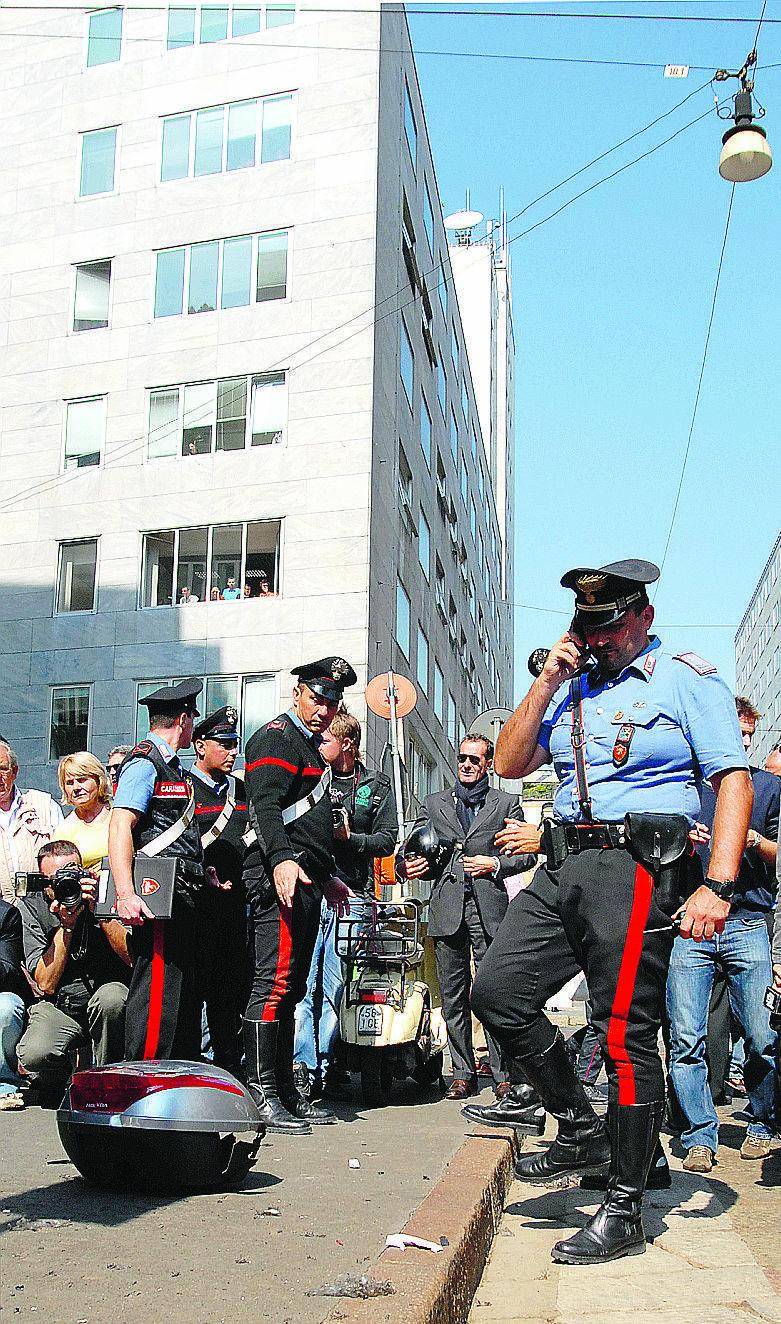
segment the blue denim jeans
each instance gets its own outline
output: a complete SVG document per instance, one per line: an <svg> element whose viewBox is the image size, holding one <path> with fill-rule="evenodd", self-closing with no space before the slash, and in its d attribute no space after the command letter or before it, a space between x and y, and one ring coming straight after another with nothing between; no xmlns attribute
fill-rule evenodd
<svg viewBox="0 0 781 1324"><path fill-rule="evenodd" d="M328 1066L338 1029L340 1006L345 984L345 965L335 952L337 912L322 898L320 922L312 958L305 996L296 1006L295 1021L294 1063L306 1065L310 1071L324 1074ZM361 918L366 903L363 896L350 896L350 917Z"/></svg>
<svg viewBox="0 0 781 1324"><path fill-rule="evenodd" d="M745 1048L744 1080L753 1118L747 1130L759 1138L773 1135L776 1124L775 1035L769 1026L769 1012L764 1005L764 993L772 977L768 932L764 917L728 918L723 933L701 942L676 937L673 949L667 985L667 1007L670 1024L670 1076L688 1125L680 1137L686 1150L701 1144L716 1152L718 1143L718 1120L709 1087L705 1054L709 1000L715 969L721 967L727 979L731 1007L744 1032Z"/></svg>
<svg viewBox="0 0 781 1324"><path fill-rule="evenodd" d="M16 1047L22 1035L25 1017L25 1008L22 998L12 992L0 992L0 1094L15 1092L21 1082L17 1070Z"/></svg>

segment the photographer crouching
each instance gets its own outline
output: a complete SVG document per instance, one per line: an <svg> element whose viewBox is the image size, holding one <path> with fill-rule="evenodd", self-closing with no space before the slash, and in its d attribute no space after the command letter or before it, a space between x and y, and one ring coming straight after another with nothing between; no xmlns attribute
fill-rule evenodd
<svg viewBox="0 0 781 1324"><path fill-rule="evenodd" d="M124 1014L130 963L126 928L117 920L97 921L93 915L98 885L94 876L83 869L81 853L71 842L56 840L42 845L37 856L39 876L28 875L28 893L17 900L22 919L25 966L43 996L30 1009L28 1026L16 1048L20 1070L35 1083L40 1101L59 1103L71 1072L71 1050L92 1043L97 1066L124 1058Z"/></svg>

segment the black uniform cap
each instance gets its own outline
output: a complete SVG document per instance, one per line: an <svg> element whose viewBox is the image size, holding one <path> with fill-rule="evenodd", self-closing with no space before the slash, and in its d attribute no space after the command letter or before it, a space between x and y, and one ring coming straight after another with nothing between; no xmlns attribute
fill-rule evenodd
<svg viewBox="0 0 781 1324"><path fill-rule="evenodd" d="M202 739L210 739L222 742L232 742L237 740L238 712L233 706L224 706L203 718L193 729L193 740Z"/></svg>
<svg viewBox="0 0 781 1324"><path fill-rule="evenodd" d="M357 675L348 662L339 656L331 656L292 669L292 674L298 678L299 683L304 683L315 693L331 702L338 702L342 698L344 689L357 683Z"/></svg>
<svg viewBox="0 0 781 1324"><path fill-rule="evenodd" d="M161 712L168 712L174 715L183 712L187 712L196 717L200 715L196 705L196 700L203 687L202 681L193 676L174 685L162 687L138 700L138 705L147 707L150 711Z"/></svg>
<svg viewBox="0 0 781 1324"><path fill-rule="evenodd" d="M658 581L660 574L659 568L651 562L635 559L626 559L598 567L577 567L567 572L561 579L561 585L575 591L576 607L573 625L577 631L615 623L631 607L642 603L646 596L645 585Z"/></svg>

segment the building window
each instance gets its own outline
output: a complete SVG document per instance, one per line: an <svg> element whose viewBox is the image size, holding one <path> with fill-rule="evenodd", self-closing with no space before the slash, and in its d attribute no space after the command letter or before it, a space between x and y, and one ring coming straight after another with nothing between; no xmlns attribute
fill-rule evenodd
<svg viewBox="0 0 781 1324"><path fill-rule="evenodd" d="M422 750L411 736L409 742L409 778L412 794L420 806L433 789L434 763Z"/></svg>
<svg viewBox="0 0 781 1324"><path fill-rule="evenodd" d="M437 394L440 407L444 418L446 411L446 376L443 364L440 361L437 365Z"/></svg>
<svg viewBox="0 0 781 1324"><path fill-rule="evenodd" d="M279 231L252 236L210 241L185 247L158 251L157 257L154 314L155 318L192 314L231 308L286 298L287 287L288 231Z"/></svg>
<svg viewBox="0 0 781 1324"><path fill-rule="evenodd" d="M396 596L396 607L395 636L398 644L405 656L409 661L410 653L410 600L401 582L397 579Z"/></svg>
<svg viewBox="0 0 781 1324"><path fill-rule="evenodd" d="M166 182L187 177L195 177L254 167L258 164L289 159L291 147L293 94L284 94L212 107L163 118L160 181Z"/></svg>
<svg viewBox="0 0 781 1324"><path fill-rule="evenodd" d="M274 674L253 675L209 675L201 677L204 685L203 700L203 712L212 712L226 705L236 708L239 715L239 731L242 748L246 747L247 740L261 726L273 718L277 712L277 680ZM138 701L162 686L178 683L183 677L178 676L151 679L137 682L136 689L137 706ZM144 708L137 707L135 739L140 740L148 730L147 713Z"/></svg>
<svg viewBox="0 0 781 1324"><path fill-rule="evenodd" d="M93 611L95 603L96 563L97 559L97 539L85 540L61 543L59 550L59 569L57 585L56 612L60 613L80 611Z"/></svg>
<svg viewBox="0 0 781 1324"><path fill-rule="evenodd" d="M438 664L434 661L433 672L433 710L438 719L443 723L444 717L444 683L443 674Z"/></svg>
<svg viewBox="0 0 781 1324"><path fill-rule="evenodd" d="M76 270L73 323L73 331L77 332L108 327L109 322L109 305L111 274L111 259L97 262L77 265Z"/></svg>
<svg viewBox="0 0 781 1324"><path fill-rule="evenodd" d="M404 83L404 102L403 115L405 135L414 172L416 170L417 158L417 128L408 85L405 78Z"/></svg>
<svg viewBox="0 0 781 1324"><path fill-rule="evenodd" d="M485 498L485 479L482 465L478 465L478 489L481 502L484 502Z"/></svg>
<svg viewBox="0 0 781 1324"><path fill-rule="evenodd" d="M428 692L429 646L427 636L418 624L417 635L416 666L416 673L418 684L425 695Z"/></svg>
<svg viewBox="0 0 781 1324"><path fill-rule="evenodd" d="M427 582L430 578L430 556L431 552L430 537L430 530L429 525L422 510L419 512L418 529L418 558Z"/></svg>
<svg viewBox="0 0 781 1324"><path fill-rule="evenodd" d="M465 461L462 456L460 463L459 471L460 485L460 491L465 510L468 503L468 479Z"/></svg>
<svg viewBox="0 0 781 1324"><path fill-rule="evenodd" d="M66 402L64 461L64 470L98 465L100 462L105 433L105 396L90 399L70 401Z"/></svg>
<svg viewBox="0 0 781 1324"><path fill-rule="evenodd" d="M461 384L461 407L465 420L468 420L469 415L468 408L468 394L465 379L462 379Z"/></svg>
<svg viewBox="0 0 781 1324"><path fill-rule="evenodd" d="M115 180L115 160L117 136L117 127L110 127L81 134L81 163L79 196L84 197L113 192Z"/></svg>
<svg viewBox="0 0 781 1324"><path fill-rule="evenodd" d="M430 250L433 257L435 251L434 244L434 225L432 204L428 184L424 182L422 205L424 227L428 240Z"/></svg>
<svg viewBox="0 0 781 1324"><path fill-rule="evenodd" d="M458 462L458 434L457 423L455 413L451 410L450 421L450 427L449 434L451 455L456 466Z"/></svg>
<svg viewBox="0 0 781 1324"><path fill-rule="evenodd" d="M437 288L439 300L443 318L447 320L448 301L447 278L444 259L440 263L440 278Z"/></svg>
<svg viewBox="0 0 781 1324"><path fill-rule="evenodd" d="M470 528L473 540L477 543L477 513L475 503L473 497L470 500Z"/></svg>
<svg viewBox="0 0 781 1324"><path fill-rule="evenodd" d="M455 325L451 326L451 352L455 373L458 374L459 364L459 356L458 343L456 334Z"/></svg>
<svg viewBox="0 0 781 1324"><path fill-rule="evenodd" d="M449 741L455 746L456 739L457 721L456 704L452 693L448 692L447 707L447 733Z"/></svg>
<svg viewBox="0 0 781 1324"><path fill-rule="evenodd" d="M432 423L432 419L423 392L421 392L420 407L420 440L421 446L428 469L431 470Z"/></svg>
<svg viewBox="0 0 781 1324"><path fill-rule="evenodd" d="M400 318L400 376L409 407L412 409L414 392L414 356L410 339L404 321Z"/></svg>
<svg viewBox="0 0 781 1324"><path fill-rule="evenodd" d="M295 3L270 3L263 6L202 6L199 16L195 7L169 6L168 15L167 50L179 49L199 43L213 43L228 39L228 17L230 12L230 37L235 38L258 33L264 28L268 30L291 24L295 19Z"/></svg>
<svg viewBox="0 0 781 1324"><path fill-rule="evenodd" d="M154 389L150 393L147 457L153 459L182 455L189 456L281 443L284 438L287 416L287 373L280 372Z"/></svg>
<svg viewBox="0 0 781 1324"><path fill-rule="evenodd" d="M123 11L120 7L92 12L89 16L88 30L87 67L95 66L119 61L121 57Z"/></svg>
<svg viewBox="0 0 781 1324"><path fill-rule="evenodd" d="M49 760L54 760L89 748L89 729L90 687L86 685L52 687L52 698L49 749Z"/></svg>
<svg viewBox="0 0 781 1324"><path fill-rule="evenodd" d="M436 605L445 621L447 616L446 599L446 584L444 568L438 556L435 557L435 597Z"/></svg>
<svg viewBox="0 0 781 1324"><path fill-rule="evenodd" d="M281 520L263 521L150 532L143 535L143 551L141 607L180 605L208 601L227 601L275 595L279 592L279 556Z"/></svg>

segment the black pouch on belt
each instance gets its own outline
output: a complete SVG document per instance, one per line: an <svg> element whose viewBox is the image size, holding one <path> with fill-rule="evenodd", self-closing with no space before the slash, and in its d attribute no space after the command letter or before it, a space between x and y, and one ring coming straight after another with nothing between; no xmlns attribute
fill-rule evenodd
<svg viewBox="0 0 781 1324"><path fill-rule="evenodd" d="M553 872L559 869L568 855L566 836L563 825L552 819L543 820L542 830L541 849L546 857L546 867Z"/></svg>
<svg viewBox="0 0 781 1324"><path fill-rule="evenodd" d="M665 914L671 916L681 903L687 859L690 852L689 823L684 815L649 813L627 813L624 818L625 844L632 858L650 872L654 878L656 902Z"/></svg>

